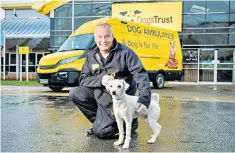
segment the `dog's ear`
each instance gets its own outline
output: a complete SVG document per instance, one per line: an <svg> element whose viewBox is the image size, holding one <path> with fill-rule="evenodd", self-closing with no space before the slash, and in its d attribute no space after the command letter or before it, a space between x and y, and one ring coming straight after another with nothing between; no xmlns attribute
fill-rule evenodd
<svg viewBox="0 0 235 153"><path fill-rule="evenodd" d="M125 89L126 92L127 90L128 89L130 85L129 84L124 81L126 80L123 80L123 86Z"/></svg>

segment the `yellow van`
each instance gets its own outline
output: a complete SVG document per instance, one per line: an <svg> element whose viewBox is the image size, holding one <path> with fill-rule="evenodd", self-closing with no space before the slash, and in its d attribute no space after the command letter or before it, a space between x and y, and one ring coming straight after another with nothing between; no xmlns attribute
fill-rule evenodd
<svg viewBox="0 0 235 153"><path fill-rule="evenodd" d="M93 36L94 28L97 23L104 22L109 23L112 27L114 35L118 42L123 43L130 47L138 55L149 75L149 78L155 88L164 88L164 81L180 80L182 72L182 52L177 30L173 31L148 25L126 21L116 18L103 18L88 22L79 27L63 44L57 52L48 55L41 58L37 72L37 78L38 82L50 88L54 91L59 91L66 87L78 86L80 73L86 56L87 50L95 44Z"/></svg>

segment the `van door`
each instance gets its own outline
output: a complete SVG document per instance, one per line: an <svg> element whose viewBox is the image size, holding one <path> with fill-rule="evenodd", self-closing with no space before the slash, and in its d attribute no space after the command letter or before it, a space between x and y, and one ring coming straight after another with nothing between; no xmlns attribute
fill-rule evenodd
<svg viewBox="0 0 235 153"><path fill-rule="evenodd" d="M119 24L117 24L113 25L112 23L113 33L114 31L114 36L120 44L121 43L122 43L126 45L132 49L136 53L138 52L136 52L139 46L138 45L138 41L136 32L137 34L139 31L138 27L137 27L126 22L122 22Z"/></svg>

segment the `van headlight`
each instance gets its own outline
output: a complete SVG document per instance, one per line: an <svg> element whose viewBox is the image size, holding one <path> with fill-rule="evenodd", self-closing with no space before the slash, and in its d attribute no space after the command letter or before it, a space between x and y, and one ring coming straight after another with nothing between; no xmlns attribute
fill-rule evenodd
<svg viewBox="0 0 235 153"><path fill-rule="evenodd" d="M80 58L80 56L76 57L74 57L65 59L60 61L58 64L61 65L74 62L76 60Z"/></svg>

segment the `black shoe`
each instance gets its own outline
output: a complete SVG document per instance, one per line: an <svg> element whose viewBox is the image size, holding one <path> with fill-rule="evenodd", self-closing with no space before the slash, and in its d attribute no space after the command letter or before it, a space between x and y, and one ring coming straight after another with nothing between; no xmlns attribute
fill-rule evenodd
<svg viewBox="0 0 235 153"><path fill-rule="evenodd" d="M91 136L95 134L94 133L93 128L91 128L87 130L87 136Z"/></svg>

